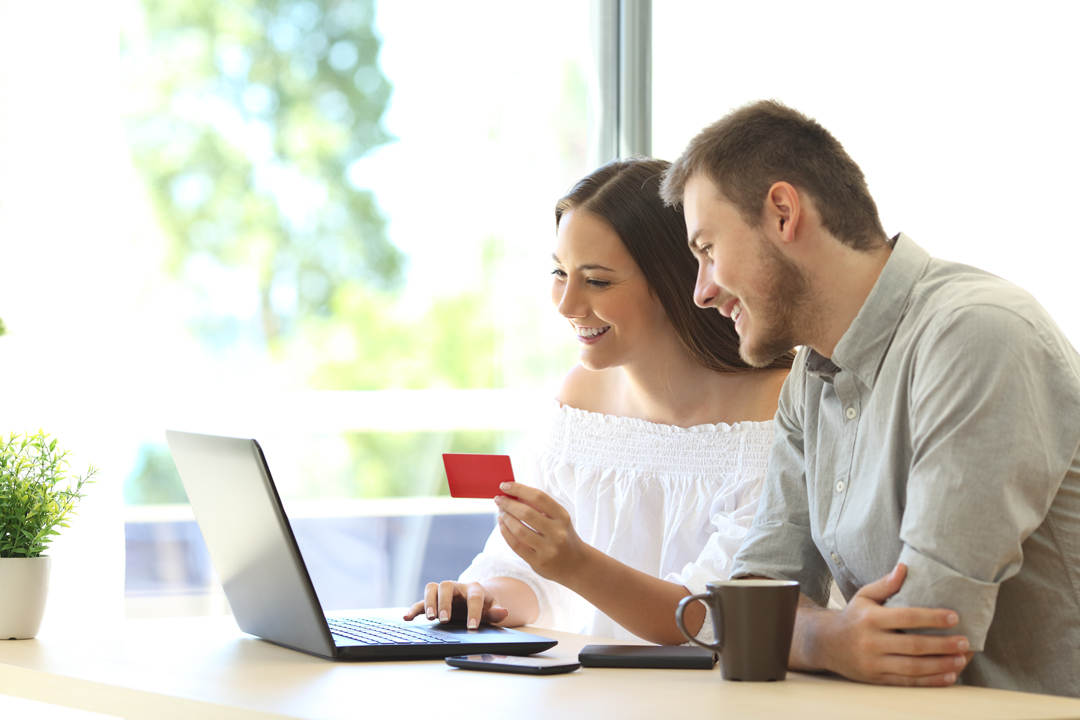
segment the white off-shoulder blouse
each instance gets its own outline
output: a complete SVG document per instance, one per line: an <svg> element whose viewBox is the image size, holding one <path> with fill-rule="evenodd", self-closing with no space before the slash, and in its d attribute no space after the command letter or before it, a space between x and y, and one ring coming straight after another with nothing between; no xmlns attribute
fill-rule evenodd
<svg viewBox="0 0 1080 720"><path fill-rule="evenodd" d="M772 437L772 421L680 427L594 413L556 404L550 428L535 452L525 482L547 492L570 513L576 532L585 542L637 570L686 586L693 593L705 592L705 583L729 577L733 559L754 517L762 489ZM535 626L623 639L638 639L572 591L539 576L509 548L496 527L482 551L461 576L461 581L482 581L496 577L515 577L531 587L539 600L540 614ZM707 617L698 638L706 642L714 641L711 618Z"/></svg>

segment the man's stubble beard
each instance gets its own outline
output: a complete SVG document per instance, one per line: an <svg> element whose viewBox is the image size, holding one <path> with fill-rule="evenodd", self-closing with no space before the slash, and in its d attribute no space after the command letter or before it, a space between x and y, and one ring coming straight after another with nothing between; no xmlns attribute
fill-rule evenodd
<svg viewBox="0 0 1080 720"><path fill-rule="evenodd" d="M813 318L811 311L810 282L803 272L776 248L761 234L759 238L759 248L765 269L765 284L770 290L770 295L757 298L755 318L760 326L755 345L751 346L744 339L740 343L739 350L741 358L749 365L760 368L768 366L772 361L800 344L799 337L805 337Z"/></svg>

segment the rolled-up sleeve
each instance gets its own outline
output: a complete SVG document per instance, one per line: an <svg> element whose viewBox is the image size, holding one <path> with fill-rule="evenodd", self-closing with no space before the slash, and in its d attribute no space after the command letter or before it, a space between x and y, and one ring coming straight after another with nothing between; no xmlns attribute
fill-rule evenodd
<svg viewBox="0 0 1080 720"><path fill-rule="evenodd" d="M735 559L731 577L757 575L771 578L799 581L801 592L822 606L828 604L831 575L813 540L805 470L803 422L805 388L804 349L799 353L793 370L783 387L774 424L774 438L769 457L769 465L758 510L751 527Z"/></svg>
<svg viewBox="0 0 1080 720"><path fill-rule="evenodd" d="M956 310L930 329L916 359L911 398L912 457L900 538L903 543L899 560L908 566L907 578L899 593L886 601L889 606L945 607L958 611L959 627L926 633L966 635L973 650L981 652L994 614L999 585L1018 573L1023 562L1022 544L1043 521L1080 442L1080 387L1059 343L1031 322L1008 309L991 305L972 305ZM964 357L963 372L955 371L955 358Z"/></svg>

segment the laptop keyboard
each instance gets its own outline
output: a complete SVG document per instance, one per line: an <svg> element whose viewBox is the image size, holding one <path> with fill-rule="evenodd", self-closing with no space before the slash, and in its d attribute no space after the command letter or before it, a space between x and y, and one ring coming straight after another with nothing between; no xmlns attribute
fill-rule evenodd
<svg viewBox="0 0 1080 720"><path fill-rule="evenodd" d="M419 627L410 628L369 618L327 618L332 634L371 645L426 644L453 644L461 641L449 636L436 634Z"/></svg>

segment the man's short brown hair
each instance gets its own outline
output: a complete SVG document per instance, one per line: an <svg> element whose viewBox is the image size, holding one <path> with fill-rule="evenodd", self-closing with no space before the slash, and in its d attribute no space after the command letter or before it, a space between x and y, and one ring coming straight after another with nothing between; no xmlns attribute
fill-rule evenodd
<svg viewBox="0 0 1080 720"><path fill-rule="evenodd" d="M698 172L709 178L726 199L733 203L749 226L758 227L762 221L765 199L770 186L784 180L811 197L827 230L838 239L856 250L869 250L883 243L886 237L862 171L833 136L816 121L776 101L764 100L743 106L701 131L665 174L660 193L666 203L674 205L682 202L686 183Z"/></svg>

